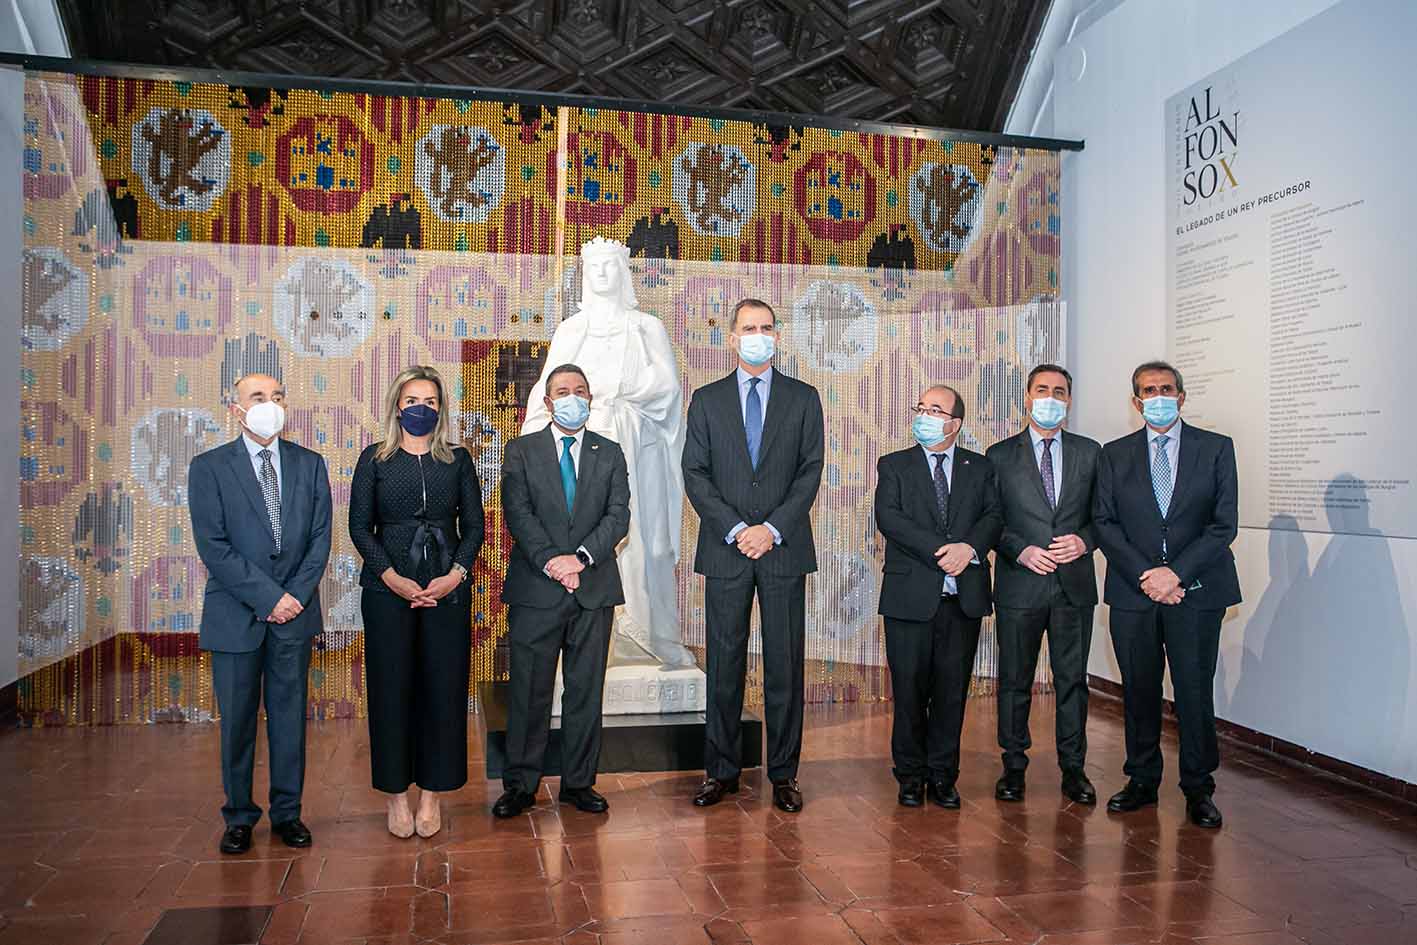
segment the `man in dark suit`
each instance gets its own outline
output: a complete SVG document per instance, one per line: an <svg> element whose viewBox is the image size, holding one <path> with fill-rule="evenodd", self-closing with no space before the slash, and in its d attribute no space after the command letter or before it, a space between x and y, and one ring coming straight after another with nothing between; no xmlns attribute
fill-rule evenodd
<svg viewBox="0 0 1417 945"><path fill-rule="evenodd" d="M805 637L805 575L817 569L810 511L821 481L824 443L823 413L818 390L772 368L778 331L774 310L762 300L746 299L734 306L728 342L739 362L732 375L694 391L688 413L683 465L686 492L700 520L694 571L704 575L707 637L706 777L693 803L707 807L738 791L742 756L741 721L751 610L756 593L761 617L769 774L776 806L789 813L800 810L803 802L797 779L802 734Z"/></svg>
<svg viewBox="0 0 1417 945"><path fill-rule="evenodd" d="M504 792L492 808L496 817L513 817L535 803L548 741L558 659L562 660L564 684L562 719L562 769L559 799L591 814L608 811L608 801L594 789L601 743L603 689L614 608L624 600L615 547L627 536L630 518L627 464L621 448L613 441L585 429L592 398L585 372L573 363L555 367L547 377L544 403L553 420L544 429L511 440L504 454L501 500L508 529L515 542L501 596L509 607L510 687Z"/></svg>
<svg viewBox="0 0 1417 945"><path fill-rule="evenodd" d="M249 374L236 382L229 410L244 428L238 439L192 458L188 475L188 500L195 544L208 574L199 638L201 648L210 651L214 691L221 716L221 761L226 803L221 812L227 826L220 844L221 853L246 853L262 810L252 800L252 781L259 709L263 691L267 720L272 831L289 847L309 847L313 838L300 818L305 762L308 674L313 638L323 629L319 585L330 554L332 502L325 462L317 453L278 438L285 420L283 385L271 375Z"/></svg>
<svg viewBox="0 0 1417 945"><path fill-rule="evenodd" d="M1027 426L1021 433L995 444L986 452L999 481L1003 529L998 545L994 594L999 655L998 682L998 740L1003 753L1003 773L994 790L998 800L1019 801L1024 799L1032 686L1043 636L1046 630L1056 696L1055 731L1063 794L1078 804L1096 804L1096 791L1084 772L1088 697L1087 669L1097 592L1093 558L1092 502L1099 443L1062 427L1071 398L1072 375L1059 365L1041 364L1029 372L1025 396Z"/></svg>
<svg viewBox="0 0 1417 945"><path fill-rule="evenodd" d="M1131 811L1156 802L1163 766L1160 744L1163 673L1170 664L1180 736L1180 786L1187 799L1188 816L1198 827L1220 827L1223 818L1212 800L1219 758L1213 704L1213 683L1224 609L1240 602L1241 594L1231 546L1238 528L1236 459L1231 438L1183 423L1178 415L1186 399L1181 374L1168 363L1157 361L1140 365L1132 375L1133 404L1146 423L1141 430L1106 444L1099 459L1094 508L1094 530L1107 562L1105 601L1111 608L1111 635L1123 682L1128 785L1108 801L1111 812Z"/></svg>
<svg viewBox="0 0 1417 945"><path fill-rule="evenodd" d="M887 540L880 602L894 700L892 753L901 806L919 807L927 796L947 810L961 807L956 784L960 762L960 741L982 618L992 612L988 553L1000 535L1001 523L995 474L986 457L955 445L965 417L964 402L953 388L939 384L924 390L915 408L912 433L918 445L879 458L875 499L876 525Z"/></svg>

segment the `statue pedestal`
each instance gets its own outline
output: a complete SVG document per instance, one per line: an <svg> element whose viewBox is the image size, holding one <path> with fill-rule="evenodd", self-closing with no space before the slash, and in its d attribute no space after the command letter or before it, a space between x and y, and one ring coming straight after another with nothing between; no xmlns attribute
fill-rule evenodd
<svg viewBox="0 0 1417 945"><path fill-rule="evenodd" d="M603 710L604 716L631 715L645 715L704 711L706 704L706 674L697 667L663 671L653 666L618 666L607 669L604 686ZM563 688L563 681L558 667L552 717L560 717Z"/></svg>

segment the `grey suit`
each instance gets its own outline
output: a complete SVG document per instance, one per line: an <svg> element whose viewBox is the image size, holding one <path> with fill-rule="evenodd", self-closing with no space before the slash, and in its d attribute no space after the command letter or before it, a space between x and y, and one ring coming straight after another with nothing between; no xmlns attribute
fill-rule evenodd
<svg viewBox="0 0 1417 945"><path fill-rule="evenodd" d="M1032 685L1045 630L1056 693L1055 736L1059 766L1065 771L1081 771L1086 759L1087 667L1097 593L1093 553L1097 545L1092 522L1092 506L1100 444L1082 435L1060 431L1055 441L1061 470L1055 506L1048 502L1034 441L1027 427L1018 434L995 444L987 453L998 477L1004 527L998 542L994 599L999 649L998 738L1006 770L1021 771L1027 768ZM1086 554L1047 575L1038 575L1017 561L1027 546L1048 547L1054 537L1076 533L1086 545Z"/></svg>
<svg viewBox="0 0 1417 945"><path fill-rule="evenodd" d="M281 544L278 552L258 478L241 437L193 458L189 469L189 507L196 549L209 575L200 630L200 647L212 653L213 685L221 715L222 769L226 800L222 815L229 826L255 824L262 813L251 797L258 715L264 689L270 760L270 817L275 824L299 818L304 775L307 680L312 638L323 630L319 585L330 553L332 503L326 466L320 455L290 442L280 441ZM265 621L283 595L288 593L303 605L302 613L284 625Z"/></svg>
<svg viewBox="0 0 1417 945"><path fill-rule="evenodd" d="M509 605L510 681L505 789L535 793L541 780L548 741L557 661L561 658L565 685L562 718L563 749L562 786L568 789L587 788L595 783L601 741L603 688L614 608L625 601L614 549L627 536L630 518L627 464L618 443L587 430L579 450L573 508L568 509L561 479L556 429L549 424L543 430L513 439L507 446L503 467L502 506L514 542L501 597ZM593 561L579 573L580 585L573 594L543 572L552 557L574 553L582 547Z"/></svg>
<svg viewBox="0 0 1417 945"><path fill-rule="evenodd" d="M762 620L764 688L768 734L768 772L774 781L796 776L801 747L805 642L805 575L817 569L810 511L820 485L824 445L823 411L817 389L774 370L756 468L750 459L736 373L695 391L688 410L686 443L682 458L686 494L701 520L694 569L706 577L707 663L706 762L707 776L725 781L738 777L741 758L741 716L752 603L756 593ZM780 533L782 541L754 562L726 538L739 522L754 525L768 523Z"/></svg>

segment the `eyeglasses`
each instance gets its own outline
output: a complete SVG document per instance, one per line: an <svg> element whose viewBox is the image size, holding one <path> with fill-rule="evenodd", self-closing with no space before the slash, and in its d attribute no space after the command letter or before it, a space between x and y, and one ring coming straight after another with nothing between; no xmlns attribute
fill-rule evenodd
<svg viewBox="0 0 1417 945"><path fill-rule="evenodd" d="M936 406L926 406L918 404L910 410L916 416L926 415L948 421L952 419L956 419L955 415L944 410Z"/></svg>

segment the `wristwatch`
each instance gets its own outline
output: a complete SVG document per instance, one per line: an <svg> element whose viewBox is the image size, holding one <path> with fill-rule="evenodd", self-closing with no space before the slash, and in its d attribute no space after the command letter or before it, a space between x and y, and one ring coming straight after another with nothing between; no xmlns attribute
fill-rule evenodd
<svg viewBox="0 0 1417 945"><path fill-rule="evenodd" d="M464 566L457 562L454 562L453 567L461 573L460 583L466 581L469 576L468 570Z"/></svg>
<svg viewBox="0 0 1417 945"><path fill-rule="evenodd" d="M578 561L583 565L588 567L592 565L592 560L590 556L585 550L584 548L577 548L575 555Z"/></svg>

